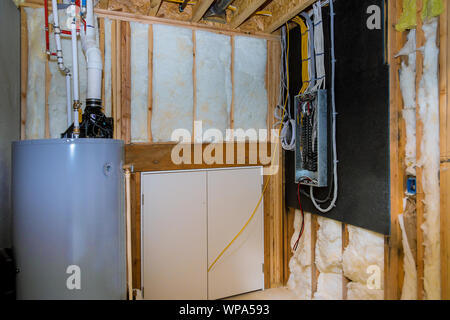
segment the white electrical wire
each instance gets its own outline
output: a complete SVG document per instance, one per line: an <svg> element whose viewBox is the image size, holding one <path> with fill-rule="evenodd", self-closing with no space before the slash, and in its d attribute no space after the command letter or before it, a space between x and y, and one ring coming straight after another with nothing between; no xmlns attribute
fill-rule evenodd
<svg viewBox="0 0 450 320"><path fill-rule="evenodd" d="M295 133L296 127L295 119L292 118L290 108L290 98L288 84L287 74L288 62L288 58L286 52L287 48L286 39L286 28L284 25L282 28L281 47L282 52L281 57L280 80L280 85L279 102L275 110L274 116L278 121L274 124L274 128L275 128L281 125L282 127L280 134L281 143L283 150L291 151L295 149L296 141ZM284 99L286 99L287 94L287 107L285 113L284 119L282 119L283 111Z"/></svg>
<svg viewBox="0 0 450 320"><path fill-rule="evenodd" d="M314 27L314 45L316 68L316 82L312 90L313 91L325 88L325 65L324 61L325 56L324 43L323 24L322 19L322 7L320 3L313 3Z"/></svg>
<svg viewBox="0 0 450 320"><path fill-rule="evenodd" d="M338 194L338 181L337 166L338 162L337 157L336 129L336 117L335 90L335 65L336 61L335 57L334 34L334 17L335 15L333 5L333 1L330 1L330 14L331 22L330 20L331 54L332 69L331 82L331 89L332 111L332 121L333 153L333 164L334 186L334 193L333 198L329 206L325 210L318 205L313 193L313 186L310 187L310 196L312 201L314 205L319 211L323 213L327 213L331 211L335 206L337 200Z"/></svg>

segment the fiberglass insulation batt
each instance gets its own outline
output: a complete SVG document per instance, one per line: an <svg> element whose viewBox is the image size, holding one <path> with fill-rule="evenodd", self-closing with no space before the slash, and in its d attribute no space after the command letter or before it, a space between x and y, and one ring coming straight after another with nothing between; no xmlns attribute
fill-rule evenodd
<svg viewBox="0 0 450 320"><path fill-rule="evenodd" d="M229 36L203 31L195 31L196 43L196 50L195 54L196 60L196 120L202 121L202 128L203 132L209 129L216 129L221 131L224 138L225 136L225 130L230 127L230 112L232 96L231 71L231 40Z"/></svg>
<svg viewBox="0 0 450 320"><path fill-rule="evenodd" d="M424 284L425 298L434 300L441 298L440 276L440 190L439 181L440 159L439 94L438 71L439 51L436 45L436 40L438 20L436 17L424 22L423 29L426 40L423 53L424 57L423 68L423 75L420 83L418 95L419 109L419 115L423 125L423 134L421 144L421 158L418 164L422 166L422 184L424 195L424 222L421 227L423 231L425 251L424 252Z"/></svg>
<svg viewBox="0 0 450 320"><path fill-rule="evenodd" d="M46 66L45 39L45 33L42 27L44 19L44 9L24 8L27 15L28 37L28 75L26 105L27 103L26 114L26 125L25 130L27 139L41 139L45 137L45 73Z"/></svg>
<svg viewBox="0 0 450 320"><path fill-rule="evenodd" d="M235 36L234 68L234 129L267 129L267 93L265 85L266 64L267 56L267 41L263 39Z"/></svg>
<svg viewBox="0 0 450 320"><path fill-rule="evenodd" d="M131 142L145 142L148 140L147 123L148 97L148 37L149 24L143 24L134 22L130 22L131 34Z"/></svg>
<svg viewBox="0 0 450 320"><path fill-rule="evenodd" d="M311 224L311 214L305 212L305 220L304 231L297 248L289 262L289 266L290 274L288 282L288 288L294 292L299 299L304 300L310 300L312 296L311 269ZM295 230L291 240L291 247L292 249L299 235L302 218L300 211L296 209L295 214L294 226Z"/></svg>
<svg viewBox="0 0 450 320"><path fill-rule="evenodd" d="M177 129L184 129L188 131L192 134L193 120L193 51L192 30L184 28L162 25L153 25L153 46L154 50L153 63L153 108L151 125L153 142L166 142L171 141L172 132Z"/></svg>
<svg viewBox="0 0 450 320"><path fill-rule="evenodd" d="M371 231L348 225L349 243L344 251L343 258L343 267L344 275L353 282L347 284L347 298L351 300L356 299L366 300L367 299L377 299L382 300L384 297L383 283L384 257L384 239L383 235ZM375 288L369 288L369 280L373 275L375 282Z"/></svg>
<svg viewBox="0 0 450 320"><path fill-rule="evenodd" d="M317 237L315 249L315 262L317 269L320 273L318 279L317 290L314 294L314 299L327 300L342 300L342 286L343 282L342 273L342 223L322 217L318 217L317 219L319 226L317 233Z"/></svg>

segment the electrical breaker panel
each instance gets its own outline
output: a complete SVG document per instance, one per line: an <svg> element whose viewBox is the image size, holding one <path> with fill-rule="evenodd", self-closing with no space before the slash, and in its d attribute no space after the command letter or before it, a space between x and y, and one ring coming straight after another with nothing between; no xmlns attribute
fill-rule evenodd
<svg viewBox="0 0 450 320"><path fill-rule="evenodd" d="M327 164L327 152L328 148L327 143L327 90L319 90L314 92L302 94L295 97L296 144L295 151L295 179L296 183L317 187L326 187L328 183Z"/></svg>

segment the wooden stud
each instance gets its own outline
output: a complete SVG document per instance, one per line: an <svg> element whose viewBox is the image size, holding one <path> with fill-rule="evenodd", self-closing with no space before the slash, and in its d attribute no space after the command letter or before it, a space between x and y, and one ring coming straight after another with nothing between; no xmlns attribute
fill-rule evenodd
<svg viewBox="0 0 450 320"><path fill-rule="evenodd" d="M121 52L122 54L121 45L121 39L122 41L121 32L122 34L121 27L121 21L116 21L116 61L112 62L116 64L116 75L115 79L116 83L116 108L115 112L116 112L115 116L116 120L116 139L122 139L122 112L121 105L122 101L121 94L122 85L121 62Z"/></svg>
<svg viewBox="0 0 450 320"><path fill-rule="evenodd" d="M265 0L236 0L233 2L233 6L237 7L237 11L233 13L233 15L229 23L232 28L237 28L245 21L260 7L267 1Z"/></svg>
<svg viewBox="0 0 450 320"><path fill-rule="evenodd" d="M348 228L346 224L342 222L342 231L341 235L342 239L342 254L343 256L346 247L348 246L349 242L349 237ZM342 271L342 300L347 300L347 295L348 291L347 286L349 282L349 280L344 274L343 269Z"/></svg>
<svg viewBox="0 0 450 320"><path fill-rule="evenodd" d="M315 293L317 292L317 288L318 278L320 274L315 262L316 260L316 256L315 251L317 240L317 233L319 228L318 219L317 215L312 214L311 217L311 236L310 240L311 250L311 298L313 298Z"/></svg>
<svg viewBox="0 0 450 320"><path fill-rule="evenodd" d="M156 16L161 5L162 0L150 0L150 4L149 8L148 13L147 15L152 16Z"/></svg>
<svg viewBox="0 0 450 320"><path fill-rule="evenodd" d="M153 141L152 134L152 128L151 124L152 120L153 98L153 25L149 25L148 34L148 97L147 104L148 108L147 115L147 123L148 141L151 142Z"/></svg>
<svg viewBox="0 0 450 320"><path fill-rule="evenodd" d="M196 71L196 34L194 29L192 32L193 53L193 59L192 74L193 94L193 113L192 134L192 142L195 142L196 133L195 130L195 123L197 116L197 92Z"/></svg>
<svg viewBox="0 0 450 320"><path fill-rule="evenodd" d="M132 258L133 280L133 288L141 289L141 222L141 175L139 172L131 174L130 184L131 198L131 210L132 244Z"/></svg>
<svg viewBox="0 0 450 320"><path fill-rule="evenodd" d="M201 20L203 16L212 4L215 1L213 0L197 0L197 2L194 6L192 10L192 17L191 21L196 22L200 21Z"/></svg>
<svg viewBox="0 0 450 320"><path fill-rule="evenodd" d="M419 165L416 169L416 186L417 190L416 201L417 227L417 279L418 283L417 288L417 296L420 301L424 299L424 245L423 246L424 241L423 232L421 228L424 221L424 206L423 202L424 198L422 179L422 175L423 169ZM416 45L418 49L425 44L424 33L422 27L422 20L421 16L423 4L423 0L417 0L417 16L416 39ZM421 159L421 147L423 131L423 122L420 120L418 99L417 98L416 114L417 118L416 127L416 143L417 148L416 155L417 159ZM416 59L416 92L419 92L420 83L423 73L423 55L419 52L417 52Z"/></svg>
<svg viewBox="0 0 450 320"><path fill-rule="evenodd" d="M21 21L21 113L21 140L26 140L26 127L27 105L27 96L28 74L28 39L27 16L26 12L23 7L20 9Z"/></svg>
<svg viewBox="0 0 450 320"><path fill-rule="evenodd" d="M121 137L127 144L131 143L131 30L129 22L125 22L121 21L121 43L120 48L121 52L120 54L121 58L120 62L121 68L121 132Z"/></svg>
<svg viewBox="0 0 450 320"><path fill-rule="evenodd" d="M117 66L116 62L117 58L116 41L117 43L116 29L117 21L113 20L111 23L111 100L112 104L111 109L111 115L114 120L114 139L117 139L117 129L118 125L117 120L117 79L116 81L117 75Z"/></svg>
<svg viewBox="0 0 450 320"><path fill-rule="evenodd" d="M394 27L400 14L399 1L388 1L389 8L388 25L388 43L389 48L388 61L390 65L390 91L390 159L391 217L391 235L385 238L384 281L385 286L384 293L386 300L396 300L400 298L401 290L399 284L399 272L402 268L402 261L399 254L402 247L401 240L401 231L398 222L398 215L403 211L404 173L404 152L402 152L402 139L404 139L401 128L401 111L403 107L399 83L398 71L400 67L400 61L394 57L403 44L401 34L396 31Z"/></svg>
<svg viewBox="0 0 450 320"><path fill-rule="evenodd" d="M439 17L440 39L440 70L439 74L440 90L440 128L441 156L440 179L440 197L441 241L441 298L444 300L450 300L450 236L449 232L450 210L450 171L449 152L450 129L449 116L450 112L449 89L450 70L448 69L450 61L450 56L449 43L447 37L449 33L450 25L448 21L450 13L447 1L444 1L444 13Z"/></svg>
<svg viewBox="0 0 450 320"><path fill-rule="evenodd" d="M232 95L231 99L230 114L230 129L234 129L234 114L235 94L235 88L234 69L235 49L235 41L234 36L230 36L231 50L231 60L230 64L231 72Z"/></svg>
<svg viewBox="0 0 450 320"><path fill-rule="evenodd" d="M268 5L267 10L272 12L272 16L265 21L264 26L264 32L268 33L272 33L280 27L285 23L294 17L300 12L312 5L317 0L274 0Z"/></svg>

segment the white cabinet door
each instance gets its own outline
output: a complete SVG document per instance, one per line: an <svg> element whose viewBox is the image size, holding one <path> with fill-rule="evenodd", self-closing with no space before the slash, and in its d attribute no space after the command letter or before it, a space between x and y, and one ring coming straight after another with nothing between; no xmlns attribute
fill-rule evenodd
<svg viewBox="0 0 450 320"><path fill-rule="evenodd" d="M144 299L207 299L207 234L206 171L190 172L154 173L142 174L142 191L144 198L142 214L142 269L144 293Z"/></svg>
<svg viewBox="0 0 450 320"><path fill-rule="evenodd" d="M215 259L246 223L256 206L262 192L263 179L261 173L261 168L240 168L212 171L208 171L208 267L212 264ZM262 201L252 221L244 231L223 255L208 273L208 299L218 299L248 292L264 289L264 275L263 271L264 255L263 216L263 205Z"/></svg>

